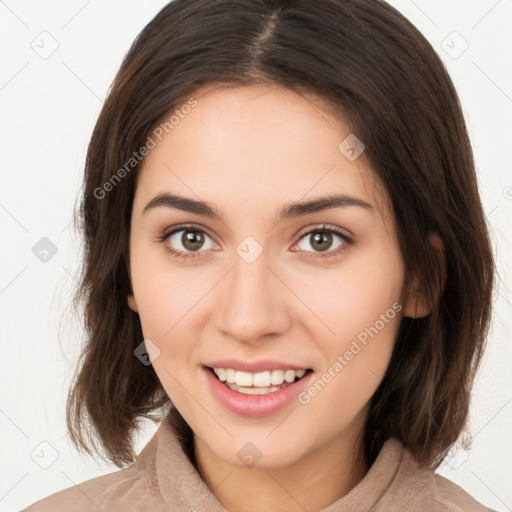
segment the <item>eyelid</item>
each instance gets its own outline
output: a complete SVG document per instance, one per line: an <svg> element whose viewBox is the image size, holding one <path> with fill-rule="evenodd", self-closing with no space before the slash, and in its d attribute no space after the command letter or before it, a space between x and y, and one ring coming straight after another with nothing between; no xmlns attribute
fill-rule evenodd
<svg viewBox="0 0 512 512"><path fill-rule="evenodd" d="M311 227L305 228L299 231L295 236L301 238L305 235L310 233L313 231L331 230L335 232L340 236L344 237L348 240L352 241L354 235L347 230L336 225L327 223L320 223Z"/></svg>
<svg viewBox="0 0 512 512"><path fill-rule="evenodd" d="M343 231L349 231L334 225L326 223L322 223L305 228L293 237L298 239L294 246L298 244L305 236L317 232L326 231L334 234L343 239L345 248L340 250L339 248L333 250L325 251L325 254L321 252L296 250L293 252L303 252L311 257L315 256L319 258L326 257L335 256L344 251L354 244L353 235L348 235ZM215 238L210 232L210 230L200 225L192 223L176 224L168 229L164 230L162 234L157 236L156 239L159 243L163 244L169 237L177 232L187 230L195 230L203 232L210 237L215 244L220 245L213 239ZM185 258L190 256L193 260L195 256L208 251L186 252L166 247L168 252L181 255Z"/></svg>
<svg viewBox="0 0 512 512"><path fill-rule="evenodd" d="M181 231L185 231L189 230L191 231L195 230L200 232L204 232L212 241L216 246L219 246L214 237L207 228L196 224L184 223L186 224L181 224L175 225L163 231L162 235L157 235L156 239L159 243L163 243L176 233ZM196 252L189 252L184 254L199 254L206 251L198 251ZM182 251L175 251L178 252L184 252Z"/></svg>
<svg viewBox="0 0 512 512"><path fill-rule="evenodd" d="M156 235L158 240L165 238L167 238L173 234L179 231L186 230L195 230L205 232L213 241L215 237L212 234L209 229L208 229L203 226L191 223L185 223L183 224L178 224L163 230L161 235Z"/></svg>
<svg viewBox="0 0 512 512"><path fill-rule="evenodd" d="M300 230L294 234L293 238L298 237L300 238L314 230L331 229L341 235L350 240L355 236L348 230L333 224L325 223L320 223ZM164 236L168 237L172 234L180 230L187 229L196 229L200 231L204 231L210 238L214 239L215 237L209 229L200 225L192 223L184 223L175 225L163 231L161 236L156 237L159 239Z"/></svg>

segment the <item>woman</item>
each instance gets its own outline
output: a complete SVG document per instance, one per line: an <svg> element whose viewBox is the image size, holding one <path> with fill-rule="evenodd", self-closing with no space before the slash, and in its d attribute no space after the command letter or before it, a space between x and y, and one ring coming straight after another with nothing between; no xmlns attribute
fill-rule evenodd
<svg viewBox="0 0 512 512"><path fill-rule="evenodd" d="M118 72L93 133L87 156L81 214L85 239L85 262L75 304L84 303L88 338L68 403L68 424L73 442L88 452L101 451L122 470L68 488L30 506L27 510L190 510L203 511L304 510L321 511L489 510L459 487L434 472L465 429L473 378L482 354L489 323L494 271L493 257L476 182L472 152L456 92L439 57L418 30L391 6L377 0L219 0L175 0L164 8L139 34ZM142 417L163 420L157 432L135 461L132 438Z"/></svg>

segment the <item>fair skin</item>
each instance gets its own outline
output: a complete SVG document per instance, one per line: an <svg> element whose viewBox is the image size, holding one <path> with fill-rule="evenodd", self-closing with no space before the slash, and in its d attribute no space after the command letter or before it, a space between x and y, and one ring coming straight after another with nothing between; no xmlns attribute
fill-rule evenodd
<svg viewBox="0 0 512 512"><path fill-rule="evenodd" d="M161 352L150 354L155 371L170 399L193 430L198 472L227 511L317 511L348 493L367 473L361 436L369 401L386 372L402 316L422 316L428 312L414 293L404 302L404 269L388 195L362 157L351 162L337 147L352 131L325 109L319 99L276 86L255 86L240 88L206 88L193 95L199 103L151 150L138 177L132 212L130 239L130 270L134 294L127 297L130 308L139 314L143 332ZM295 400L284 409L265 417L251 418L234 414L217 401L206 383L202 366L206 361L230 357L244 360L275 359L313 369L317 380L367 327L372 326L398 302L402 307L366 346L306 405ZM343 206L276 221L279 210L291 202L310 200L333 194L345 194L366 202L371 208ZM142 211L155 196L166 192L208 202L218 211L218 218L161 206ZM251 236L264 251L250 264L236 252L238 245ZM323 252L314 239L324 224L337 229L354 241L351 245L335 233ZM263 456L253 467L246 467L236 455L249 440ZM181 223L195 224L159 243L156 238ZM204 244L187 245L185 235L199 230ZM166 247L196 256L184 260L166 252Z"/></svg>

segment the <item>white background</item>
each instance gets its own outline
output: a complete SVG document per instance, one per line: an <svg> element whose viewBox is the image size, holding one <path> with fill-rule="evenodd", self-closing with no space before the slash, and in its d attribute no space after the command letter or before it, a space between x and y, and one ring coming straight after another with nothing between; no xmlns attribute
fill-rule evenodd
<svg viewBox="0 0 512 512"><path fill-rule="evenodd" d="M0 33L1 179L0 198L1 246L0 291L2 340L0 428L2 444L0 479L0 511L17 511L39 499L77 483L118 469L79 455L72 447L65 430L65 399L83 335L79 321L68 314L71 295L81 256L78 238L70 221L81 183L87 144L108 88L123 57L136 35L166 2L162 0L129 1L69 0L39 1L0 0ZM512 205L512 53L512 2L508 0L455 1L451 0L394 0L390 3L406 15L426 36L442 57L458 89L475 151L481 193L499 265L499 279L493 323L487 354L475 388L471 417L473 448L469 453L460 451L439 470L483 503L499 511L512 511L511 459L512 396L511 355L512 299L510 280ZM42 237L48 237L58 250L45 264L31 250ZM157 427L150 423L136 445L140 451ZM34 50L47 51L58 44L55 52L44 59Z"/></svg>

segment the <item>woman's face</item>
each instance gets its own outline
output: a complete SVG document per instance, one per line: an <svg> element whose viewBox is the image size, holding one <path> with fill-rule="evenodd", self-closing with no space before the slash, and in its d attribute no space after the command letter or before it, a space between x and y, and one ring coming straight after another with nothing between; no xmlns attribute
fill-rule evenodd
<svg viewBox="0 0 512 512"><path fill-rule="evenodd" d="M232 464L274 467L291 464L340 439L355 440L362 430L369 400L385 375L401 319L408 306L401 303L404 269L388 197L359 153L364 147L352 136L341 144L351 133L349 128L327 112L319 99L276 86L255 86L240 88L209 88L196 92L194 106L180 110L171 129L159 131L138 178L131 219L130 266L134 294L127 299L130 307L139 314L149 356L165 391L194 432L217 457ZM241 372L219 371L221 377L236 378L244 393L229 388L206 368L214 366ZM301 370L313 370L283 389L272 391L273 383L302 376ZM180 202L168 198L150 204L154 198L167 194L188 199ZM314 202L338 196L328 207L316 206ZM307 207L291 207L291 203L311 204ZM206 202L213 214L197 203ZM299 370L281 374L278 370Z"/></svg>

